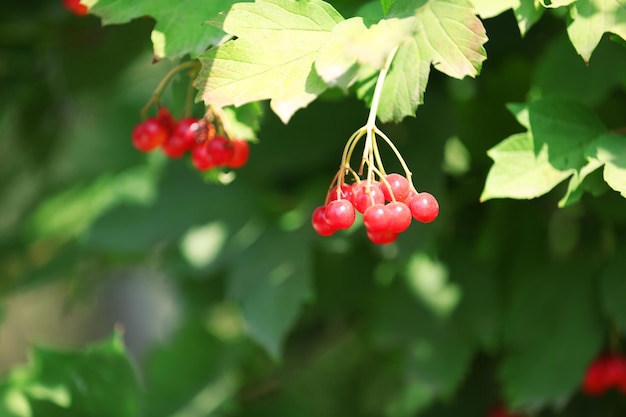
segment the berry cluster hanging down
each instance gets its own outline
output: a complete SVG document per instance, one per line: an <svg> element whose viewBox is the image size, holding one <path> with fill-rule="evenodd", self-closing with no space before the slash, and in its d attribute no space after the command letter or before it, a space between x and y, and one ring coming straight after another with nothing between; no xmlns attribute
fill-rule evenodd
<svg viewBox="0 0 626 417"><path fill-rule="evenodd" d="M437 200L430 194L426 192L418 193L406 177L396 173L381 176L380 181L357 180L354 184L340 183L333 186L326 198L326 204L315 209L312 218L312 223L316 232L323 236L329 236L340 230L350 228L356 220L356 212L362 213L368 238L375 244L388 244L396 240L397 236L409 227L413 219L423 223L430 223L438 216L439 208Z"/></svg>
<svg viewBox="0 0 626 417"><path fill-rule="evenodd" d="M392 141L379 129L374 124L371 116L367 124L356 131L349 139L344 149L339 169L330 185L324 205L316 208L312 215L312 224L315 231L322 236L329 236L340 230L349 228L354 224L357 212L362 214L368 238L375 244L388 244L394 242L400 233L404 232L410 225L413 219L423 223L430 223L436 219L439 213L439 205L434 196L426 192L418 192L411 181L412 175L407 165ZM396 173L386 174L378 147L377 138L382 138L395 154L404 170L404 175ZM356 146L363 136L365 140L363 154L358 172L353 169L350 164ZM353 181L346 183L346 177Z"/></svg>
<svg viewBox="0 0 626 417"><path fill-rule="evenodd" d="M357 211L362 214L368 238L375 244L388 244L394 242L400 234L410 226L412 218L423 223L429 223L435 220L440 212L437 200L430 193L417 191L412 182L412 175L406 163L392 141L375 124L383 84L397 50L395 47L389 54L378 76L366 124L353 133L344 147L340 167L330 185L324 205L316 208L312 215L312 224L315 231L322 236L329 236L340 230L349 228L354 224ZM391 149L404 169L404 175L395 173L387 174L385 170L377 141L380 137ZM358 170L354 170L351 166L352 155L361 138L365 138L362 156Z"/></svg>
<svg viewBox="0 0 626 417"><path fill-rule="evenodd" d="M242 139L230 139L223 135L217 135L215 125L209 121L192 117L185 117L176 121L166 107L160 107L156 116L146 119L135 127L132 134L132 140L135 147L142 152L149 152L161 147L162 152L170 158L179 158L190 152L193 165L200 171L205 171L218 167L227 167L233 169L240 168L247 162L249 155L249 145L247 141Z"/></svg>

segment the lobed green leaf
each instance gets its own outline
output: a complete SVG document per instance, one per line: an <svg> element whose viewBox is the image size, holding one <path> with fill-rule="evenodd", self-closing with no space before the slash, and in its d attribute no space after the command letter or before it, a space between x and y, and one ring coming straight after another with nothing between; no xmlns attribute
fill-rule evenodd
<svg viewBox="0 0 626 417"><path fill-rule="evenodd" d="M200 57L203 67L198 78L200 95L206 104L221 107L229 105L239 106L251 102L269 99L272 110L286 123L297 110L306 106L327 88L312 66L318 50L328 42L331 31L343 19L333 7L320 0L258 0L254 3L237 3L224 15L222 29L237 38L210 50Z"/></svg>
<svg viewBox="0 0 626 417"><path fill-rule="evenodd" d="M595 114L583 106L571 101L551 99L542 99L523 106L512 106L511 109L521 124L528 128L528 132L513 135L488 151L488 155L495 161L490 171L480 201L503 197L523 199L535 198L546 193L564 180L571 177L570 186L565 197L561 200L560 206L578 200L572 197L586 176L602 165L589 160L588 149L606 130Z"/></svg>

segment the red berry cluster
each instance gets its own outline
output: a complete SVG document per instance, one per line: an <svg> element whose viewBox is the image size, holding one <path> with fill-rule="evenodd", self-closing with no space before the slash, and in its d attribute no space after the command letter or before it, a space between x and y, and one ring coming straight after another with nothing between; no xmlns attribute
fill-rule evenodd
<svg viewBox="0 0 626 417"><path fill-rule="evenodd" d="M615 388L622 393L626 395L626 356L613 353L607 353L596 358L589 366L583 379L582 390L585 394L592 396L597 396L601 395L610 389Z"/></svg>
<svg viewBox="0 0 626 417"><path fill-rule="evenodd" d="M186 117L176 121L166 107L160 107L157 116L146 119L135 127L132 134L132 140L135 147L142 152L149 152L159 147L170 158L180 158L190 150L193 164L199 171L205 171L217 167L228 167L234 169L242 167L247 162L249 155L249 146L247 141L240 139L230 139L224 136L216 135L214 125L204 119L198 119L191 117Z"/></svg>
<svg viewBox="0 0 626 417"><path fill-rule="evenodd" d="M66 9L74 14L78 16L84 16L88 14L88 7L80 3L80 0L63 0L63 4Z"/></svg>
<svg viewBox="0 0 626 417"><path fill-rule="evenodd" d="M438 216L439 208L437 200L429 193L417 193L405 176L395 173L383 177L381 181L360 181L351 185L344 183L335 185L329 192L326 199L326 204L315 209L312 216L313 227L317 233L323 236L330 236L338 230L351 228L355 220L357 211L363 215L363 220L369 240L377 244L388 244L394 242L399 234L404 231L410 226L412 218L423 223L432 222Z"/></svg>

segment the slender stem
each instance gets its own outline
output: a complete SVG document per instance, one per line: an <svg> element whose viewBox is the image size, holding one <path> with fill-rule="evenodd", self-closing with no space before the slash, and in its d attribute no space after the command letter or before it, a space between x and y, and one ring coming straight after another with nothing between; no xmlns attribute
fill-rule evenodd
<svg viewBox="0 0 626 417"><path fill-rule="evenodd" d="M385 62L380 72L376 83L369 114L366 126L372 128L375 126L375 121L384 82L398 48L398 45L392 49L387 57Z"/></svg>
<svg viewBox="0 0 626 417"><path fill-rule="evenodd" d="M143 108L141 112L142 117L145 117L146 114L151 105L158 103L161 94L166 86L177 73L188 68L198 67L198 62L191 60L182 63L171 69L164 77L157 86L154 91L152 96L148 102Z"/></svg>
<svg viewBox="0 0 626 417"><path fill-rule="evenodd" d="M380 101L383 85L398 48L396 45L389 53L383 66L380 71L375 87L369 114L365 127L366 131L366 140L361 161L370 160L370 166L373 166L373 159L372 155L375 144L374 130L376 129L375 123L376 121L376 116ZM371 182L371 175L368 171L368 182ZM363 161L360 167L363 168Z"/></svg>
<svg viewBox="0 0 626 417"><path fill-rule="evenodd" d="M404 171L406 177L410 184L412 184L412 173L396 147L390 139L380 129L376 128L376 132L382 137L392 150L401 164Z"/></svg>

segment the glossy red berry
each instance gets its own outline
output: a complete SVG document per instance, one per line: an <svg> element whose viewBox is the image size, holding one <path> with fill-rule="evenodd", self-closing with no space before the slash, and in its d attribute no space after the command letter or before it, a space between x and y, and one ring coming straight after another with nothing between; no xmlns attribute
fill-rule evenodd
<svg viewBox="0 0 626 417"><path fill-rule="evenodd" d="M171 131L162 123L158 117L152 117L138 124L134 129L132 133L132 141L134 146L139 150L143 152L148 152L153 150L163 143L168 137Z"/></svg>
<svg viewBox="0 0 626 417"><path fill-rule="evenodd" d="M335 186L331 189L328 195L328 202L340 199L344 199L349 201L353 204L353 193L352 186L344 183L341 187Z"/></svg>
<svg viewBox="0 0 626 417"><path fill-rule="evenodd" d="M608 390L614 388L626 393L626 357L614 354L605 354L595 359L589 366L585 374L582 385L582 390L586 395L595 396L601 395Z"/></svg>
<svg viewBox="0 0 626 417"><path fill-rule="evenodd" d="M232 142L228 139L222 136L217 136L212 139L206 142L205 146L206 146L209 153L212 161L214 165L218 166L227 164L233 158L234 152L233 146Z"/></svg>
<svg viewBox="0 0 626 417"><path fill-rule="evenodd" d="M368 230L367 235L371 242L377 244L389 244L394 242L398 238L398 234L390 231L374 232Z"/></svg>
<svg viewBox="0 0 626 417"><path fill-rule="evenodd" d="M422 193L412 193L408 200L408 204L413 217L418 221L425 223L429 223L435 220L439 213L439 206L437 200L430 193L424 192Z"/></svg>
<svg viewBox="0 0 626 417"><path fill-rule="evenodd" d="M233 152L231 159L227 162L227 166L233 169L240 168L246 164L249 158L250 149L248 141L239 139L236 139L231 141Z"/></svg>
<svg viewBox="0 0 626 417"><path fill-rule="evenodd" d="M391 222L389 228L389 230L395 233L400 233L406 230L410 226L412 219L410 208L403 202L398 201L387 204L387 208L391 214Z"/></svg>
<svg viewBox="0 0 626 417"><path fill-rule="evenodd" d="M329 236L333 234L336 230L326 221L326 206L321 206L316 208L313 212L312 217L312 225L314 229L319 235L324 236Z"/></svg>
<svg viewBox="0 0 626 417"><path fill-rule="evenodd" d="M196 169L203 171L210 170L216 166L212 159L207 143L195 145L192 149L191 155L192 162Z"/></svg>
<svg viewBox="0 0 626 417"><path fill-rule="evenodd" d="M356 213L351 202L345 199L338 199L330 202L326 207L325 214L326 221L335 229L339 230L351 227L355 220Z"/></svg>
<svg viewBox="0 0 626 417"><path fill-rule="evenodd" d="M165 141L161 145L164 153L171 158L177 158L185 154L189 150L193 148L196 142L197 132L197 125L198 119L192 117L188 117L180 120L174 127L173 131Z"/></svg>
<svg viewBox="0 0 626 417"><path fill-rule="evenodd" d="M386 201L393 201L395 196L395 201L405 201L409 194L410 189L410 185L408 181L405 177L397 173L393 173L386 176L385 179L389 186L383 182L381 182L381 188L384 194Z"/></svg>
<svg viewBox="0 0 626 417"><path fill-rule="evenodd" d="M73 13L78 16L84 16L88 14L88 7L80 3L80 0L63 0L64 7L69 11Z"/></svg>
<svg viewBox="0 0 626 417"><path fill-rule="evenodd" d="M353 202L357 211L363 213L371 206L375 204L384 204L384 195L378 183L370 183L369 190L366 180L353 185Z"/></svg>
<svg viewBox="0 0 626 417"><path fill-rule="evenodd" d="M389 231L391 223L392 218L392 214L386 205L382 204L374 204L366 209L363 215L363 220L367 231L375 233L378 232Z"/></svg>

